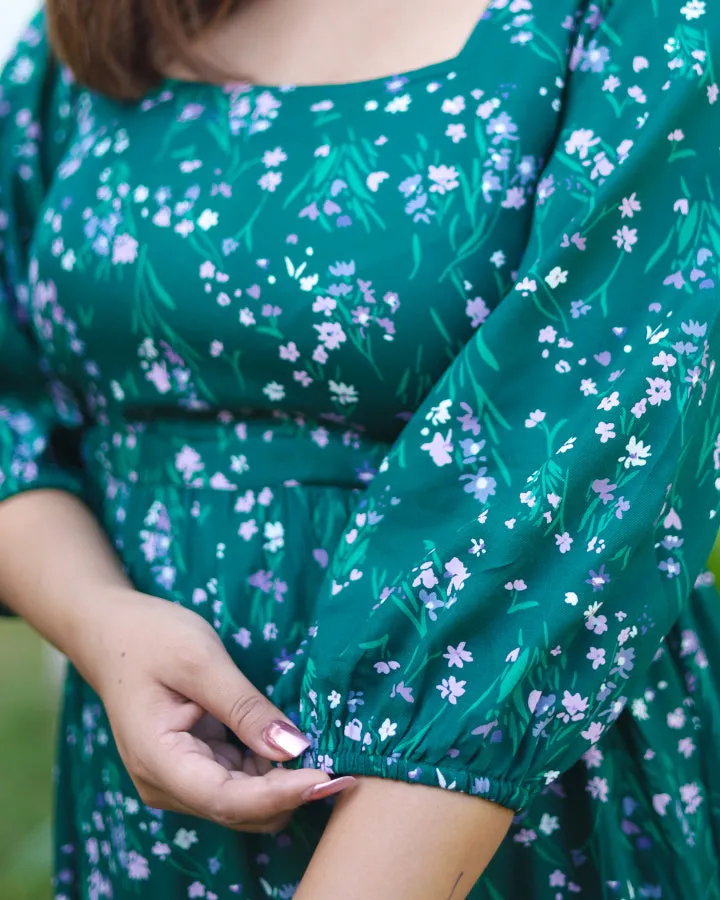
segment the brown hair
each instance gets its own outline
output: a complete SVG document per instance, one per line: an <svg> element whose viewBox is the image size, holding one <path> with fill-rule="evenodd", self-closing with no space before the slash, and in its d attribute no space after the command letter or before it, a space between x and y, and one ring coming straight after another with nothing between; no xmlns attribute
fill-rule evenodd
<svg viewBox="0 0 720 900"><path fill-rule="evenodd" d="M240 0L46 0L49 38L57 57L68 65L79 82L112 97L129 100L140 98L163 78L162 61L180 61L201 77L211 80L220 73L214 71L211 63L199 60L193 53L193 43L202 34L224 21L239 5Z"/></svg>

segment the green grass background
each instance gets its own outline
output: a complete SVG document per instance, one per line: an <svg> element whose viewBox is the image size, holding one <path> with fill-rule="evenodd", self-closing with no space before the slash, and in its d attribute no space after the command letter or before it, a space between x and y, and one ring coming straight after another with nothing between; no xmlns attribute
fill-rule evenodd
<svg viewBox="0 0 720 900"><path fill-rule="evenodd" d="M49 900L52 894L49 886L51 850L50 806L51 802L51 770L54 751L55 712L58 696L49 673L48 659L40 640L20 621L0 620L0 900Z"/></svg>
<svg viewBox="0 0 720 900"><path fill-rule="evenodd" d="M51 900L50 879L51 851L51 769L54 751L55 714L58 696L49 673L48 660L40 641L21 621L0 621L0 900ZM720 576L720 541L711 560L713 570Z"/></svg>

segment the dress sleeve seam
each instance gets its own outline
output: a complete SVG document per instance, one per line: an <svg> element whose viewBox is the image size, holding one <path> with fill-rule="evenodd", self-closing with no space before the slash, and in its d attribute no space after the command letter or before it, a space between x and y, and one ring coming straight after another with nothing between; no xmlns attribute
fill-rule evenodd
<svg viewBox="0 0 720 900"><path fill-rule="evenodd" d="M537 791L534 787L445 763L433 764L404 759L345 751L335 752L321 746L305 756L301 764L307 768L324 768L336 775L352 775L364 777L376 777L442 788L476 796L516 811L525 808Z"/></svg>

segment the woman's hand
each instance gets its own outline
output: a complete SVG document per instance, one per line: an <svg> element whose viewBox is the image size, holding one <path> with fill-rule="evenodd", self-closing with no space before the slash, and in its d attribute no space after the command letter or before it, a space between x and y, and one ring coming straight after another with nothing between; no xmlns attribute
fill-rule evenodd
<svg viewBox="0 0 720 900"><path fill-rule="evenodd" d="M355 783L353 778L331 780L323 772L283 770L270 765L299 755L307 744L301 733L238 671L212 627L190 610L134 591L97 521L84 504L59 490L29 491L0 504L0 598L70 659L104 701L120 754L145 804L188 813L237 829L266 832L279 829L299 804L338 792ZM241 754L226 740L225 725L252 751Z"/></svg>
<svg viewBox="0 0 720 900"><path fill-rule="evenodd" d="M98 613L77 638L70 657L103 699L121 757L143 801L147 806L192 814L241 831L276 832L286 824L293 810L306 801L324 798L354 784L354 778L331 779L321 771L277 769L270 761L286 761L303 753L308 741L238 670L213 629L201 617L183 607L129 590L113 590L96 605ZM244 753L228 742L225 725L250 749Z"/></svg>

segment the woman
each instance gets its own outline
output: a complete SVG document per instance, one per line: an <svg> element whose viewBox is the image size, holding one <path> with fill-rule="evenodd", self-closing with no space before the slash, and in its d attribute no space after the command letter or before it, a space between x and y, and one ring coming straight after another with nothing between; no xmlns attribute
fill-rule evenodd
<svg viewBox="0 0 720 900"><path fill-rule="evenodd" d="M707 661L720 641L720 606L703 566L715 538L720 437L718 301L720 5L713 0L460 0L451 14L434 0L362 3L195 0L54 0L29 29L3 76L1 127L2 291L0 344L0 597L71 658L58 750L56 898L391 900L720 897L720 783L710 722L720 714L718 676Z"/></svg>

